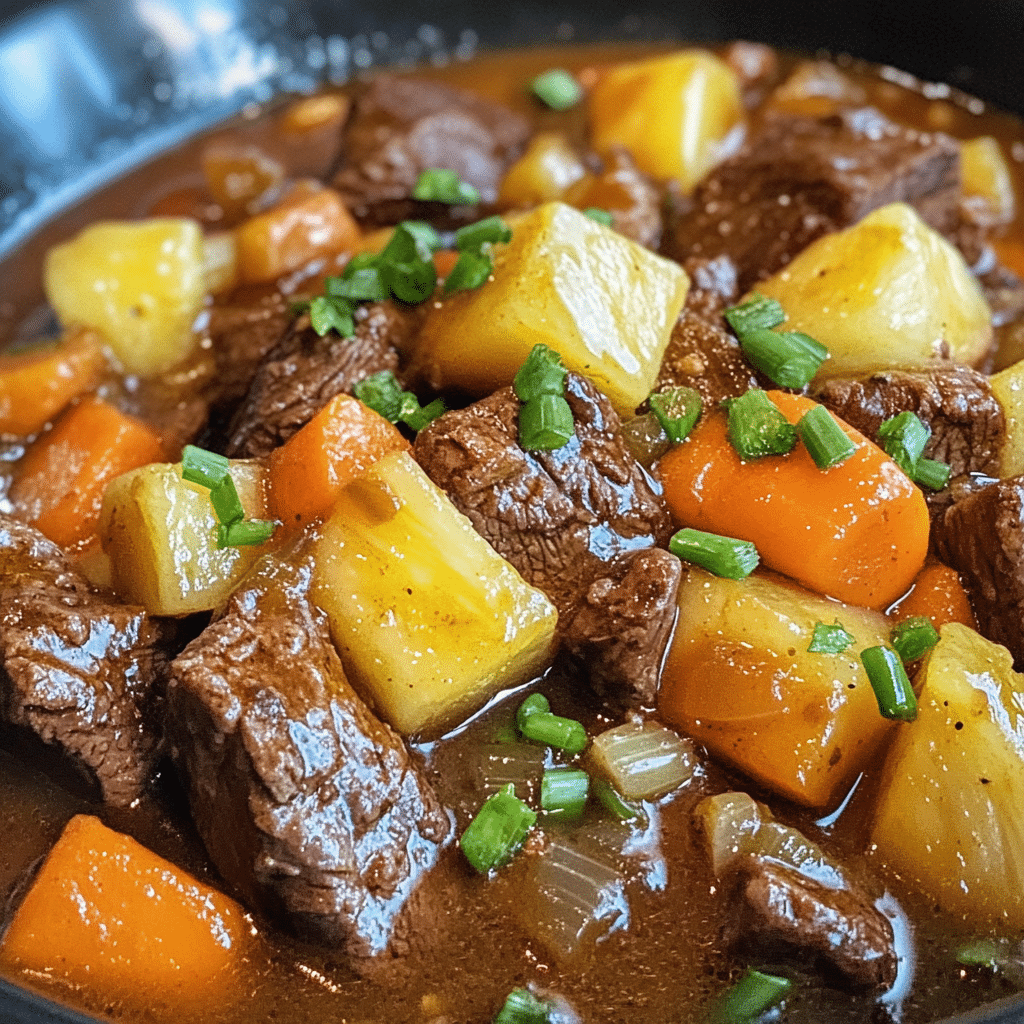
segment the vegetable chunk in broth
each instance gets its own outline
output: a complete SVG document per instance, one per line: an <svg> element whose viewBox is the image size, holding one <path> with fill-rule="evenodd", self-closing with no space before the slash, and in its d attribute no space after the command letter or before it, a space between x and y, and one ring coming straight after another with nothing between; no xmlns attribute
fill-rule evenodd
<svg viewBox="0 0 1024 1024"><path fill-rule="evenodd" d="M48 229L46 255L9 264L26 286L0 332L0 978L82 1011L115 1021L602 1022L931 1022L1024 989L1024 726L1024 490L1020 384L1024 379L1024 123L958 96L895 83L870 65L795 57L754 43L719 46L552 48L490 55L442 68L382 73L221 126L127 176Z"/></svg>

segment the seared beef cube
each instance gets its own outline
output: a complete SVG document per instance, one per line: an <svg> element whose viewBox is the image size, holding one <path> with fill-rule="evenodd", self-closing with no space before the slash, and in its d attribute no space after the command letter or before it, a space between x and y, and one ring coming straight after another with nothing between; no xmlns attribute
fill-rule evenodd
<svg viewBox="0 0 1024 1024"><path fill-rule="evenodd" d="M974 268L992 313L992 322L995 327L1000 327L1024 316L1024 281L1015 273L997 261L990 247L986 247L986 255L982 262Z"/></svg>
<svg viewBox="0 0 1024 1024"><path fill-rule="evenodd" d="M305 425L337 394L351 392L353 384L379 371L399 369L397 347L401 347L417 328L422 314L418 309L408 309L386 302L359 306L355 311L356 331L352 338L343 338L333 332L321 337L310 327L308 315L301 316L276 346L272 348L255 373L249 392L232 421L226 452L232 458L261 457L282 444Z"/></svg>
<svg viewBox="0 0 1024 1024"><path fill-rule="evenodd" d="M913 371L887 370L859 379L839 378L825 381L814 390L813 397L872 440L876 440L881 422L904 411L913 411L933 432L924 452L926 457L948 463L954 476L969 473L998 474L1000 454L1005 437L1005 418L1000 404L993 394L985 376L970 368L952 363L929 369Z"/></svg>
<svg viewBox="0 0 1024 1024"><path fill-rule="evenodd" d="M959 572L971 599L980 632L988 638L1007 647L1012 654L1018 671L1024 667L1024 477L1018 476L966 492L946 510L943 516L933 523L933 541L938 557Z"/></svg>
<svg viewBox="0 0 1024 1024"><path fill-rule="evenodd" d="M451 824L398 735L376 719L349 685L322 616L306 600L310 570L267 560L231 598L224 612L174 660L168 691L168 734L174 759L186 783L196 826L216 867L249 903L306 938L343 948L356 963L399 951L413 893L435 862Z"/></svg>
<svg viewBox="0 0 1024 1024"><path fill-rule="evenodd" d="M663 197L657 186L637 167L631 154L624 147L614 146L610 150L587 188L577 196L571 188L568 195L571 202L579 208L596 207L608 210L612 217L612 225L616 231L644 246L657 250L662 234L662 213Z"/></svg>
<svg viewBox="0 0 1024 1024"><path fill-rule="evenodd" d="M442 84L421 79L383 75L375 78L357 99L343 135L342 165L332 182L357 220L382 226L415 216L435 220L450 214L455 219L477 219L477 207L450 207L416 202L410 197L421 171L432 168L455 170L461 180L476 187L485 203L494 203L503 173L521 153L531 133L527 120L499 104Z"/></svg>
<svg viewBox="0 0 1024 1024"><path fill-rule="evenodd" d="M680 262L691 256L730 255L738 267L740 289L745 291L787 264L795 255L820 236L852 224L872 210L896 200L911 203L931 226L946 232L955 223L960 190L958 146L954 140L937 133L924 134L891 122L872 107L842 112L819 119L779 115L768 118L758 135L738 154L722 163L698 186L693 201L669 227L664 249Z"/></svg>
<svg viewBox="0 0 1024 1024"><path fill-rule="evenodd" d="M840 889L830 888L788 867L757 856L747 856L741 861L734 876L739 917L733 938L737 944L756 948L760 955L777 951L795 954L801 961L816 960L837 972L851 986L862 989L882 990L890 988L896 978L898 963L892 928L885 916L875 908L867 897L851 887Z"/></svg>
<svg viewBox="0 0 1024 1024"><path fill-rule="evenodd" d="M75 571L62 551L31 527L0 514L0 718L21 733L28 734L57 751L108 803L125 806L141 795L160 750L160 708L167 664L164 646L171 628L153 621L142 608L114 603L101 596Z"/></svg>
<svg viewBox="0 0 1024 1024"><path fill-rule="evenodd" d="M621 437L618 417L605 397L587 379L570 372L565 393L573 413L576 435L565 446L550 452L527 452L518 446L519 402L510 386L462 410L448 412L418 433L413 454L428 474L498 552L516 567L526 581L544 591L558 609L560 631L573 652L583 656L584 640L590 632L595 643L588 647L588 668L603 689L618 688L623 699L643 701L649 698L651 673L656 673L674 614L677 579L659 566L649 594L631 593L645 570L630 570L622 561L668 541L671 523L658 486L633 459ZM608 643L611 622L596 623L592 608L584 611L592 584L597 599L603 589L627 611L618 642ZM652 645L643 664L622 652L634 652L636 605L645 601L653 621L646 623Z"/></svg>

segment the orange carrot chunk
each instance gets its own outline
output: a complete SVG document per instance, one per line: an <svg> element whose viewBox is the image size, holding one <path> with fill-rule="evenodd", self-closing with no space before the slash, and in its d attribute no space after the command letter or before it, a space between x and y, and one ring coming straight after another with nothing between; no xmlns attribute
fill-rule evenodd
<svg viewBox="0 0 1024 1024"><path fill-rule="evenodd" d="M31 523L54 542L69 547L89 541L96 531L106 486L116 476L162 457L161 440L147 425L99 400L89 399L69 409L48 432L33 442L20 465L10 493L15 515Z"/></svg>
<svg viewBox="0 0 1024 1024"><path fill-rule="evenodd" d="M394 425L375 411L349 395L343 394L337 396L283 446L270 453L269 460L269 486L271 507L275 516L288 526L303 526L329 511L340 491L382 456L392 451L408 449L409 444Z"/></svg>
<svg viewBox="0 0 1024 1024"><path fill-rule="evenodd" d="M912 589L890 612L897 622L914 617L927 617L937 631L942 625L952 622L957 622L976 630L977 625L967 593L956 571L935 559L929 559L915 580Z"/></svg>
<svg viewBox="0 0 1024 1024"><path fill-rule="evenodd" d="M78 815L71 820L43 864L0 944L0 973L74 987L102 1007L121 1001L135 1007L199 1003L216 999L221 1004L233 996L231 968L240 963L248 929L241 909L234 901L198 881L127 836L110 830L94 816Z"/></svg>
<svg viewBox="0 0 1024 1024"><path fill-rule="evenodd" d="M96 385L106 363L100 339L94 332L79 329L58 343L11 355L0 355L0 433L23 436L37 433L73 399Z"/></svg>
<svg viewBox="0 0 1024 1024"><path fill-rule="evenodd" d="M764 564L799 581L812 590L851 604L883 610L907 591L925 561L928 543L929 518L922 493L884 452L847 424L838 422L857 447L851 458L827 470L818 469L805 447L799 443L790 454L743 461L727 439L727 415L717 410L663 457L658 466L670 509L680 525L754 542ZM770 390L769 397L793 425L817 403L801 396Z"/></svg>

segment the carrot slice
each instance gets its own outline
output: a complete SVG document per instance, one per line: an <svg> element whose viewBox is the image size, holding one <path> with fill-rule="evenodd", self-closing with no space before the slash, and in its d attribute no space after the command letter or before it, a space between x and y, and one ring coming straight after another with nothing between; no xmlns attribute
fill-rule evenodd
<svg viewBox="0 0 1024 1024"><path fill-rule="evenodd" d="M917 616L929 618L936 629L949 622L957 622L975 630L977 626L969 598L958 574L955 570L934 559L929 559L915 580L912 589L890 612L897 622Z"/></svg>
<svg viewBox="0 0 1024 1024"><path fill-rule="evenodd" d="M73 817L47 857L0 944L0 967L5 974L23 973L35 982L42 977L93 996L101 1007L119 1001L142 1007L231 998L230 968L240 962L247 929L242 909L231 899L195 879L130 838L107 828L94 816L80 815Z"/></svg>
<svg viewBox="0 0 1024 1024"><path fill-rule="evenodd" d="M12 355L0 355L0 433L23 436L37 433L74 398L92 388L97 384L106 362L99 336L92 331L77 330L56 344Z"/></svg>
<svg viewBox="0 0 1024 1024"><path fill-rule="evenodd" d="M857 447L850 459L826 471L820 470L800 443L788 455L743 461L727 439L727 415L716 410L690 434L689 439L670 450L658 465L669 507L679 524L754 542L764 564L803 583L810 589L850 604L883 609L907 591L923 564L927 552L929 521L923 494L885 453L853 428L838 422ZM804 397L771 390L768 395L792 424L817 404Z"/></svg>
<svg viewBox="0 0 1024 1024"><path fill-rule="evenodd" d="M277 518L287 525L303 526L329 511L340 491L382 456L392 451L409 449L409 444L393 424L360 401L346 394L337 396L283 446L270 453L269 460L269 487L271 507Z"/></svg>
<svg viewBox="0 0 1024 1024"><path fill-rule="evenodd" d="M99 400L89 399L71 408L57 421L52 430L33 442L19 467L9 495L17 516L33 524L54 542L69 547L90 541L97 528L105 487L116 476L162 457L161 440L147 425Z"/></svg>

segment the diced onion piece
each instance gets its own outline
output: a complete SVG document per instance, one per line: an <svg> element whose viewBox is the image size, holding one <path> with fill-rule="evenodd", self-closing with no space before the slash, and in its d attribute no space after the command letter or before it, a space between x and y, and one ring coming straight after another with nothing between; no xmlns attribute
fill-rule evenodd
<svg viewBox="0 0 1024 1024"><path fill-rule="evenodd" d="M653 799L668 793L689 782L697 770L698 763L693 744L666 727L653 722L625 724L605 731L593 741L592 754L595 762L622 795L628 799Z"/></svg>

